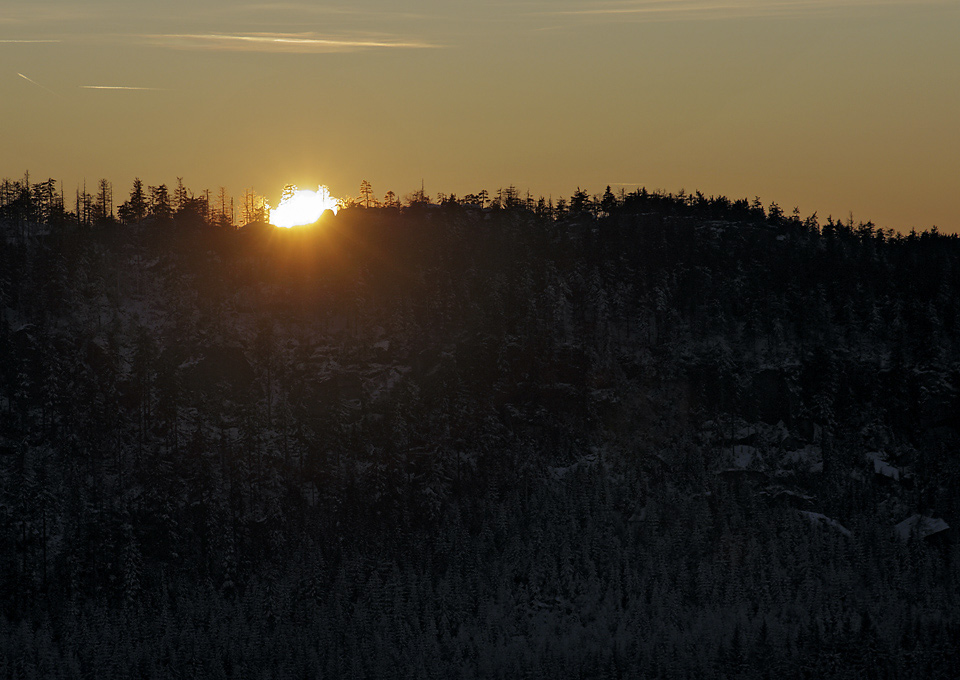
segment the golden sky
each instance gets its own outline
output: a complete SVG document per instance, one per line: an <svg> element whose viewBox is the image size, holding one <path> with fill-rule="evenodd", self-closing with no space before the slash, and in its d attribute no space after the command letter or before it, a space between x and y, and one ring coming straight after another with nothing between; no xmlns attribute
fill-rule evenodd
<svg viewBox="0 0 960 680"><path fill-rule="evenodd" d="M380 197L389 189L402 196L424 185L428 193L470 193L512 184L537 196L568 197L578 186L599 194L606 186L691 191L777 202L785 211L875 222L884 228L960 230L960 0L541 0L502 2L357 0L349 3L97 0L6 0L0 8L0 176L60 179L68 195L85 179L91 188L101 176L113 181L118 202L126 197L135 175L148 184L175 184L178 175L195 192L224 186L236 197L249 186L276 204L283 184L328 185L335 195L356 195L364 178Z"/></svg>

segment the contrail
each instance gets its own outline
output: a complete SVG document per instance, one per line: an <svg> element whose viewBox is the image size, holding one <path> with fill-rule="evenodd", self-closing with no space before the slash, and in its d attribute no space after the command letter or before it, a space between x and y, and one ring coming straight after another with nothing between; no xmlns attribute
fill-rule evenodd
<svg viewBox="0 0 960 680"><path fill-rule="evenodd" d="M18 72L17 75L31 83L35 85L56 96L60 96L56 92L47 87L40 84L23 74Z"/></svg>

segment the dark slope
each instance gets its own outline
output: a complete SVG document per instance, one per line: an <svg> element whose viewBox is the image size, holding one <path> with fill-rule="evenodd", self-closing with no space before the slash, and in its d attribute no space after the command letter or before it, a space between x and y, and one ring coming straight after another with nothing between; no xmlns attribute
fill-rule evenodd
<svg viewBox="0 0 960 680"><path fill-rule="evenodd" d="M454 205L344 211L308 229L286 231L254 225L233 233L175 220L84 228L7 221L0 273L0 671L5 676L200 676L401 677L956 677L960 618L955 530L960 526L960 362L960 241L933 233L895 237L867 225L803 222L741 202L640 193L558 215L520 205L496 210Z"/></svg>

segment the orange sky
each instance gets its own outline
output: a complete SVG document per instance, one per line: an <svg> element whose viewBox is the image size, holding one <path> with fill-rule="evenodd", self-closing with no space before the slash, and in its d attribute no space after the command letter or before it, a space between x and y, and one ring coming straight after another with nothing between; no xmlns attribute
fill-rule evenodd
<svg viewBox="0 0 960 680"><path fill-rule="evenodd" d="M691 191L776 201L787 211L873 221L886 228L959 230L960 124L960 2L937 0L644 0L499 2L362 0L343 5L299 2L141 2L134 0L7 0L0 11L0 177L60 178L68 195L85 179L90 187L102 176L113 181L119 203L137 175L147 184L174 184L179 175L194 192L225 186L234 197L250 186L276 203L284 183L327 184L336 195L357 195L361 179L369 179L378 197L391 190L402 196L424 184L428 193L468 193L513 184L536 195L569 196L578 186L599 194L606 186Z"/></svg>

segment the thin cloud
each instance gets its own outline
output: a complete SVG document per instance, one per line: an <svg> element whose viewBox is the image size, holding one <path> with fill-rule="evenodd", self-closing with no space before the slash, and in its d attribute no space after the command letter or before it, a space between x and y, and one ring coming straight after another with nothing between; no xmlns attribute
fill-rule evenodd
<svg viewBox="0 0 960 680"><path fill-rule="evenodd" d="M236 6L236 11L253 12L267 12L273 14L288 12L320 14L355 15L369 12L349 7L339 7L291 2L289 3L250 3Z"/></svg>
<svg viewBox="0 0 960 680"><path fill-rule="evenodd" d="M949 0L845 0L747 0L712 2L708 0L639 0L632 2L606 3L596 6L546 10L534 14L553 16L608 18L617 20L632 19L644 21L699 20L753 17L775 17L796 16L812 13L832 13L843 10L924 5L947 5Z"/></svg>
<svg viewBox="0 0 960 680"><path fill-rule="evenodd" d="M301 18L323 16L335 16L343 18L349 18L376 19L381 21L402 19L411 20L429 20L443 16L435 12L431 13L425 13L406 11L399 11L395 9L379 8L375 11L369 8L345 6L336 6L291 2L289 3L253 3L237 6L233 11L257 14L263 14L269 17L286 17L295 16Z"/></svg>
<svg viewBox="0 0 960 680"><path fill-rule="evenodd" d="M27 44L50 43L58 43L62 42L61 40L49 39L0 39L0 44Z"/></svg>
<svg viewBox="0 0 960 680"><path fill-rule="evenodd" d="M87 85L80 85L79 89L98 90L132 91L164 91L163 88L129 86Z"/></svg>
<svg viewBox="0 0 960 680"><path fill-rule="evenodd" d="M109 12L107 8L92 6L88 3L81 5L75 2L68 3L64 2L44 5L36 2L32 2L13 7L5 8L4 15L0 17L0 24L14 24L21 25L54 23L60 25L74 23L81 20L95 18Z"/></svg>
<svg viewBox="0 0 960 680"><path fill-rule="evenodd" d="M219 51L243 51L285 53L325 53L346 52L373 49L421 49L438 47L438 45L420 41L408 41L385 38L361 37L324 37L313 34L269 33L234 34L207 33L209 34L169 34L141 36L153 44L174 49Z"/></svg>

